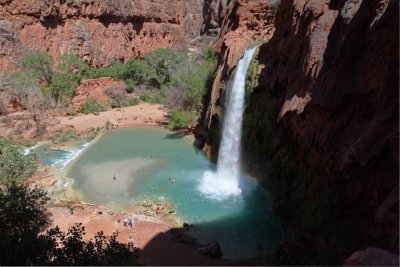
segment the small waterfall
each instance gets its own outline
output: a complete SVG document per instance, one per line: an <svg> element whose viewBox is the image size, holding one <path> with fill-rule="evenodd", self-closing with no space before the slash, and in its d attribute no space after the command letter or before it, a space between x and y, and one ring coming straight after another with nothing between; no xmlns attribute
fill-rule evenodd
<svg viewBox="0 0 400 267"><path fill-rule="evenodd" d="M216 173L208 172L205 173L199 188L201 192L210 197L220 200L232 195L240 195L241 191L239 187L239 183L241 140L243 112L244 106L245 93L246 73L256 49L256 47L245 50L244 55L239 62L233 80L231 79L228 85L228 90L226 94L222 138L220 146Z"/></svg>

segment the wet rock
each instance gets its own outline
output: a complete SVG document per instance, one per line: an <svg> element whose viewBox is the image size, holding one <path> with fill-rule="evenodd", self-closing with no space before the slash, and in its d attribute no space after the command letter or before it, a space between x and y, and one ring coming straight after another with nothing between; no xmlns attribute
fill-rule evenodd
<svg viewBox="0 0 400 267"><path fill-rule="evenodd" d="M210 243L204 246L199 248L198 250L204 254L216 259L221 258L222 256L222 251L218 242L219 241L213 240Z"/></svg>

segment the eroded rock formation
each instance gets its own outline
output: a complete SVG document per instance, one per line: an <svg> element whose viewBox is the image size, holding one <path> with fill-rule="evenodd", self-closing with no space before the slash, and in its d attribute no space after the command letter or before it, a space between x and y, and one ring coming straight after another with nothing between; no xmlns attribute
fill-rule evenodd
<svg viewBox="0 0 400 267"><path fill-rule="evenodd" d="M111 100L108 94L107 90L115 91L119 91L124 94L125 90L125 86L124 82L120 81L115 81L109 77L102 77L102 78L82 80L80 86L76 89L76 93L71 102L71 104L75 111L79 112L82 104L84 104L87 100L92 99L104 107L111 108Z"/></svg>
<svg viewBox="0 0 400 267"><path fill-rule="evenodd" d="M300 265L327 264L340 264L355 251L364 249L368 246L378 247L398 254L399 244L399 179L399 83L398 79L399 37L399 0L282 0L275 18L275 32L270 41L260 46L257 60L259 73L258 84L250 93L244 117L243 143L245 167L256 176L271 190L277 211L293 223L297 243L285 244L276 254L279 263ZM216 144L215 129L219 123L211 115L221 107L218 98L219 86L214 86L210 99L209 113L205 121L208 131L208 147L215 148ZM226 72L219 72L215 84L227 79ZM220 67L231 59L221 50L224 60L220 60Z"/></svg>
<svg viewBox="0 0 400 267"><path fill-rule="evenodd" d="M37 51L46 51L52 56L56 57L63 53L75 53L94 66L109 65L115 60L122 61L131 57L142 57L144 53L160 47L183 48L188 40L200 34L203 22L203 0L168 0L128 0L117 1L111 0L44 0L0 0L0 68L14 69L22 56Z"/></svg>

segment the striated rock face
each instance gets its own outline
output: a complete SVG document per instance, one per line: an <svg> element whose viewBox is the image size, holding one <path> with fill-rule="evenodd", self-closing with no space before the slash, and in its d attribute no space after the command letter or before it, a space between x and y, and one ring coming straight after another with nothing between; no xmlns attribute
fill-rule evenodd
<svg viewBox="0 0 400 267"><path fill-rule="evenodd" d="M216 49L219 56L219 60L215 78L210 96L210 103L203 119L206 128L210 128L212 120L216 121L221 111L218 102L221 96L221 90L225 81L242 56L246 47L256 40L261 40L266 41L270 39L273 33L274 15L275 11L271 6L270 1L260 1L239 0L231 2L226 6L220 0L220 5L225 7L221 12L221 31L220 36L216 44ZM215 149L219 140L211 140L210 138L205 150L208 155L212 156L216 154Z"/></svg>
<svg viewBox="0 0 400 267"><path fill-rule="evenodd" d="M398 76L399 62L399 0L282 0L275 18L275 31L271 41L260 46L257 60L259 72L258 84L247 99L243 130L243 158L246 168L256 176L271 190L276 208L279 213L293 223L296 239L300 242L286 248L285 253L277 253L280 263L300 265L327 264L342 264L354 251L364 249L368 246L381 248L397 254L399 247L399 85ZM209 126L208 145L214 148L218 143L213 136L217 123L209 116L204 125ZM213 100L218 93L218 85L212 91L209 111L220 109L219 102ZM223 53L226 63L230 60L229 55ZM222 72L216 82L225 77Z"/></svg>
<svg viewBox="0 0 400 267"><path fill-rule="evenodd" d="M108 89L117 90L122 91L120 92L125 92L125 86L124 82L120 81L115 81L109 77L102 77L102 78L82 80L80 86L76 89L76 93L71 102L72 106L75 111L79 112L81 105L87 101L87 100L92 99L96 100L96 102L105 107L111 107L111 101L110 97L106 93Z"/></svg>
<svg viewBox="0 0 400 267"><path fill-rule="evenodd" d="M46 51L52 56L56 57L63 53L76 53L89 63L97 66L110 64L115 60L124 60L130 57L142 57L144 53L160 47L183 48L187 40L199 36L203 22L203 0L168 0L123 0L119 1L105 0L0 0L0 68L15 69L19 56L38 51Z"/></svg>

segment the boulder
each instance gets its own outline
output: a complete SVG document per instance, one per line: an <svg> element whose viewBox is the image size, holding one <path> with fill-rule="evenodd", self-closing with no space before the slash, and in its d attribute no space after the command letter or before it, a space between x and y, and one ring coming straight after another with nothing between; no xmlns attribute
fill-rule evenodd
<svg viewBox="0 0 400 267"><path fill-rule="evenodd" d="M216 259L222 257L222 251L218 242L219 241L213 240L211 242L206 245L202 247L201 246L198 250L204 254Z"/></svg>

